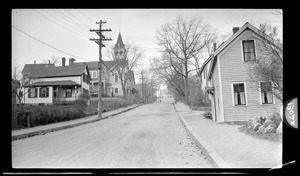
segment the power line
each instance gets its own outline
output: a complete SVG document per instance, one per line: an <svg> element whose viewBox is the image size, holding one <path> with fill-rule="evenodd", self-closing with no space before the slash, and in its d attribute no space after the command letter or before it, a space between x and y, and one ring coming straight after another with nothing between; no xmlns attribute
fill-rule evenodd
<svg viewBox="0 0 300 176"><path fill-rule="evenodd" d="M87 36L87 29L83 26L79 24L78 26L78 23L64 13L62 12L64 11L57 10L53 12L57 13L55 14L59 13L63 15L64 16L59 15L61 16L60 19L62 19L62 17L72 24L76 25L75 29L72 25L71 28L73 29L78 30L82 29L81 30L85 32L81 32L80 30L80 33L85 33L87 38L88 34Z"/></svg>
<svg viewBox="0 0 300 176"><path fill-rule="evenodd" d="M80 20L74 15L71 13L66 9L64 10L67 12L81 23L87 27L87 28L91 28L90 27Z"/></svg>
<svg viewBox="0 0 300 176"><path fill-rule="evenodd" d="M78 26L77 23L73 22L72 19L71 19L63 13L59 11L54 11L54 10L53 8L53 13L58 15L57 19L59 20L57 21L61 21L64 24L68 26L68 28L70 28L74 31L75 31L86 38L88 38L89 35L88 34L87 29L82 27L83 26L76 27ZM82 28L79 28L80 27Z"/></svg>
<svg viewBox="0 0 300 176"><path fill-rule="evenodd" d="M77 31L73 31L68 28L67 28L64 26L58 23L57 23L46 16L42 14L36 10L34 8L34 11L48 20L57 25L71 32L77 36L83 38L87 38L84 36L80 36L82 35L75 32Z"/></svg>
<svg viewBox="0 0 300 176"><path fill-rule="evenodd" d="M79 59L89 61L93 61L91 60L79 57L64 51L57 48L42 41L32 36L18 28L12 25L12 27L20 32L33 39L51 48L60 52L68 55Z"/></svg>

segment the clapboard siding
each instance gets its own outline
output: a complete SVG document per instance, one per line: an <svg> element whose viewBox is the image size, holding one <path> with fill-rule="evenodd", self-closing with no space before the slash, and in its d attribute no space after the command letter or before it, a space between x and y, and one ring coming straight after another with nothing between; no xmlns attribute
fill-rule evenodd
<svg viewBox="0 0 300 176"><path fill-rule="evenodd" d="M222 103L221 88L219 76L219 72L218 67L215 67L215 69L212 76L213 76L213 80L212 78L213 85L212 85L215 89L214 94L215 95L211 97L212 112L213 118L214 121L221 122L223 121L222 112ZM219 64L217 60L216 64Z"/></svg>
<svg viewBox="0 0 300 176"><path fill-rule="evenodd" d="M224 110L224 121L242 121L247 120L255 116L260 115L266 115L270 114L274 112L279 112L281 105L277 100L275 104L261 105L260 102L260 95L258 91L248 82L247 67L248 62L243 62L242 44L242 40L252 39L255 40L255 44L256 54L257 57L261 55L261 50L256 47L260 47L259 41L255 39L254 34L248 30L246 30L230 44L219 54L218 59L220 65L220 69L222 85L223 102ZM232 90L232 86L231 88L233 82L246 82L245 87L247 95L246 106L233 106ZM218 75L213 74L214 78Z"/></svg>

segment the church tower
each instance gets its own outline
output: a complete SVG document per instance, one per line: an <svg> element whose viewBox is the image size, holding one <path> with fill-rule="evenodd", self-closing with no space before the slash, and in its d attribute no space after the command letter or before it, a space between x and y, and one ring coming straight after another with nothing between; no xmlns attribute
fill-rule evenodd
<svg viewBox="0 0 300 176"><path fill-rule="evenodd" d="M125 46L122 39L120 32L119 33L116 44L115 44L114 48L114 52L116 59L125 59L124 55L125 51Z"/></svg>

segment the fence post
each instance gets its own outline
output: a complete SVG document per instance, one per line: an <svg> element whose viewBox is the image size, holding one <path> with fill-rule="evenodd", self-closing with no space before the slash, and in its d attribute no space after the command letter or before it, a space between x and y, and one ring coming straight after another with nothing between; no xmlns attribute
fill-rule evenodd
<svg viewBox="0 0 300 176"><path fill-rule="evenodd" d="M26 114L27 122L27 128L30 128L30 117L28 112L28 110Z"/></svg>

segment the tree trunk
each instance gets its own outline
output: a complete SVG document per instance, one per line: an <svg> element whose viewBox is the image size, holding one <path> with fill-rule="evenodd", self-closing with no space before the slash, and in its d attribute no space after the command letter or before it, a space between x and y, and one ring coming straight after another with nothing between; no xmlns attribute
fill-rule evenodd
<svg viewBox="0 0 300 176"><path fill-rule="evenodd" d="M185 84L184 82L185 86L184 84L185 98L185 102L188 106L189 104L189 95L188 82L188 78L185 78L185 82L184 80Z"/></svg>
<svg viewBox="0 0 300 176"><path fill-rule="evenodd" d="M125 97L127 96L127 92L125 86L125 84L123 83L121 83L123 94L124 98Z"/></svg>
<svg viewBox="0 0 300 176"><path fill-rule="evenodd" d="M184 85L185 83L184 87L185 91L185 101L188 106L189 104L189 95L188 80L188 68L187 63L187 59L186 57L186 62L184 66L185 66L185 74L184 81L185 79Z"/></svg>

